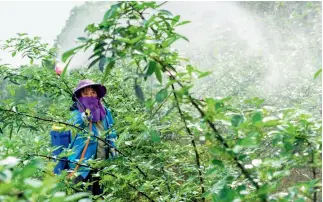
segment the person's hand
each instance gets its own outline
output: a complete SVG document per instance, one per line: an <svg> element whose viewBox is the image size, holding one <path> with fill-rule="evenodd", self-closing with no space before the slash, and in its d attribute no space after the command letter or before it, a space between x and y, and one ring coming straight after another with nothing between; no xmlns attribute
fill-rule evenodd
<svg viewBox="0 0 323 202"><path fill-rule="evenodd" d="M92 117L91 118L91 114L88 116L86 112L83 112L81 115L82 118L84 123L87 124L88 124Z"/></svg>
<svg viewBox="0 0 323 202"><path fill-rule="evenodd" d="M85 113L87 117L91 117L91 113L90 109L87 108L85 111Z"/></svg>

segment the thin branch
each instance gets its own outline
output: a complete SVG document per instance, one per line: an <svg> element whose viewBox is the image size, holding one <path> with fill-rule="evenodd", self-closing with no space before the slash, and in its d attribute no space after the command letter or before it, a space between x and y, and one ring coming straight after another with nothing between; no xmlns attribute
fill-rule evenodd
<svg viewBox="0 0 323 202"><path fill-rule="evenodd" d="M246 178L255 186L258 191L260 187L259 186L254 180L249 173L242 165L238 160L237 156L235 156L233 157L237 165L240 169ZM208 119L208 124L214 132L217 139L224 147L229 149L230 147L221 135L220 135L215 127L215 125L209 120ZM191 103L200 113L201 115L202 118L203 116L204 118L205 114L200 108L193 98L190 95L188 96ZM167 70L167 66L168 68L175 69L169 65L165 64L157 58L152 58L156 61L166 70ZM182 88L183 86L179 81L175 79L175 75L174 77L171 72L168 71L170 75L170 78L175 80ZM141 19L145 20L144 16L138 11L130 4L130 5L133 9L135 11L140 15ZM155 30L151 27L150 27L155 34L156 34L156 30Z"/></svg>
<svg viewBox="0 0 323 202"><path fill-rule="evenodd" d="M88 165L80 164L76 162L68 160L69 159L61 159L48 156L44 155L32 154L27 154L27 156L37 156L46 158L50 159L63 161L75 164L76 165L87 167L91 169L92 170L98 170ZM139 190L133 185L128 182L126 182L128 186L129 186L134 189L139 193L143 195L150 201L154 202L155 201L148 196L148 195L143 192ZM111 173L107 172L103 172L103 173L111 176L117 179L118 179L120 178L115 175Z"/></svg>
<svg viewBox="0 0 323 202"><path fill-rule="evenodd" d="M25 80L33 80L38 82L42 81L40 80L35 78L22 75L18 74L11 73L7 73L7 76L4 77L4 80L11 77L20 77L24 79ZM60 89L61 87L57 85L51 84L53 83L43 82L44 85L46 85L56 88ZM68 90L64 89L63 90L67 93L71 95L72 95L72 93L69 87L67 85Z"/></svg>
<svg viewBox="0 0 323 202"><path fill-rule="evenodd" d="M173 195L170 188L169 183L168 177L164 169L164 166L162 166L161 169L166 179L165 178L167 188L169 193L171 197L172 199L173 197Z"/></svg>
<svg viewBox="0 0 323 202"><path fill-rule="evenodd" d="M149 117L151 118L155 116L155 115L161 108L166 102L170 96L171 94L170 92L167 97L165 99L159 106L155 111L156 112L152 113L153 114Z"/></svg>
<svg viewBox="0 0 323 202"><path fill-rule="evenodd" d="M157 6L160 7L168 2L166 1L162 2L162 3Z"/></svg>
<svg viewBox="0 0 323 202"><path fill-rule="evenodd" d="M31 157L42 157L46 158L50 160L55 160L62 161L75 164L76 165L87 167L92 169L90 170L94 170L95 169L90 166L85 164L80 164L77 162L72 161L67 159L59 158L54 157L45 155L37 154L26 154L26 156Z"/></svg>
<svg viewBox="0 0 323 202"><path fill-rule="evenodd" d="M87 130L78 126L71 124L59 121L57 121L50 119L43 118L35 116L30 115L25 113L17 112L10 110L8 110L0 108L0 111L3 111L13 113L19 115L33 118L39 120L48 122L57 123L65 125L71 126L81 131L87 132ZM116 151L123 156L129 161L132 163L134 163L133 160L132 160L122 152L119 150L115 148ZM146 178L148 177L146 173L144 171L140 169L138 165L136 165L135 168ZM95 136L94 137L102 141L107 145L112 146L112 145L108 143L109 142L99 137Z"/></svg>
<svg viewBox="0 0 323 202"><path fill-rule="evenodd" d="M176 94L175 92L175 88L173 83L172 85L173 93L175 98L176 104L177 107L180 114L181 118L185 125L185 127L187 131L191 137L191 142L194 149L196 162L199 176L201 192L202 195L205 193L204 184L204 180L202 174L200 162L200 158L199 155L194 138L194 136L190 129L187 125L187 123L182 111L179 105L178 99ZM205 198L202 196L202 201L205 201Z"/></svg>
<svg viewBox="0 0 323 202"><path fill-rule="evenodd" d="M257 190L260 188L257 182L254 181L250 174L243 166L239 161L236 155L234 155L233 158L236 164L242 172L246 178L250 181ZM224 139L219 133L214 124L209 120L207 120L207 122L209 126L213 131L217 140L227 149L231 149L230 147ZM188 96L189 100L194 107L198 110L201 116L201 117L205 117L205 114L203 110L199 107L194 98L192 98L189 94ZM180 87L184 87L183 86L180 81L176 80L175 76L169 71L168 71L170 79L171 79L175 80ZM166 64L156 58L155 59L156 61L166 69L170 66ZM169 68L173 69L172 67ZM266 201L265 199L262 200Z"/></svg>
<svg viewBox="0 0 323 202"><path fill-rule="evenodd" d="M148 195L143 192L139 190L133 185L128 182L126 182L126 184L135 190L139 193L146 197L149 201L154 202L154 200L148 196ZM118 177L112 173L108 172L103 172L106 174L118 179Z"/></svg>
<svg viewBox="0 0 323 202"><path fill-rule="evenodd" d="M116 148L114 148L117 152L127 159L129 162L133 163L135 162L126 155L122 152ZM138 165L135 165L135 167L146 179L148 176L144 171L140 169ZM94 137L100 140L106 144L107 145L111 147L113 146L107 141L97 136Z"/></svg>
<svg viewBox="0 0 323 202"><path fill-rule="evenodd" d="M56 123L68 126L70 126L82 131L86 131L86 129L80 127L72 124L60 121L57 121L52 119L44 118L36 116L33 116L23 112L17 112L12 110L8 110L6 109L0 108L0 111L2 111L11 113L32 118L43 121L47 122Z"/></svg>

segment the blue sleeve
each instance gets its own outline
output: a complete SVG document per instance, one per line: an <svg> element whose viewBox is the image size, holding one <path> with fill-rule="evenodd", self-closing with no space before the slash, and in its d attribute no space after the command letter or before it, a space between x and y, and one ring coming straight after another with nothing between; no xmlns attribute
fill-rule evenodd
<svg viewBox="0 0 323 202"><path fill-rule="evenodd" d="M70 123L76 126L83 128L87 127L86 126L83 120L81 112L77 111L79 110L74 110L72 113L72 118L68 120L68 123ZM70 145L69 148L73 148L75 141L79 135L81 131L79 130L77 130L76 134L72 134L72 136L73 140L72 140Z"/></svg>
<svg viewBox="0 0 323 202"><path fill-rule="evenodd" d="M106 108L106 115L108 122L108 124L109 128L113 126L114 125L114 121L112 117L110 109Z"/></svg>
<svg viewBox="0 0 323 202"><path fill-rule="evenodd" d="M78 126L82 128L85 128L85 124L83 120L81 112L80 112L76 110L72 112L73 117L68 121L70 123L74 125Z"/></svg>

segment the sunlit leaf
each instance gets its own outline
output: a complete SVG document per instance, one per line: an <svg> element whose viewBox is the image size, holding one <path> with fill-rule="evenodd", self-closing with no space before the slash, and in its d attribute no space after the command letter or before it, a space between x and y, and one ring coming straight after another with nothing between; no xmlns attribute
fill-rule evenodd
<svg viewBox="0 0 323 202"><path fill-rule="evenodd" d="M69 60L67 64L66 64L62 73L60 77L62 80L63 80L67 71L67 69L70 63L73 58L73 55Z"/></svg>
<svg viewBox="0 0 323 202"><path fill-rule="evenodd" d="M190 21L183 21L179 23L174 26L179 26L184 25L192 22Z"/></svg>
<svg viewBox="0 0 323 202"><path fill-rule="evenodd" d="M112 5L110 9L106 12L103 18L104 22L105 21L109 19L115 15L117 10L117 6L116 5Z"/></svg>
<svg viewBox="0 0 323 202"><path fill-rule="evenodd" d="M153 74L156 70L156 62L154 61L149 61L148 65L148 69L146 74L149 76Z"/></svg>
<svg viewBox="0 0 323 202"><path fill-rule="evenodd" d="M314 79L316 79L320 74L321 76L322 71L322 68L320 68L314 75Z"/></svg>
<svg viewBox="0 0 323 202"><path fill-rule="evenodd" d="M257 113L253 114L252 119L252 123L254 124L261 121L262 119L262 113L260 112L255 112Z"/></svg>
<svg viewBox="0 0 323 202"><path fill-rule="evenodd" d="M159 66L156 66L155 71L155 75L159 82L162 84L162 72Z"/></svg>
<svg viewBox="0 0 323 202"><path fill-rule="evenodd" d="M74 53L75 55L76 51L80 49L86 45L81 45L79 46L78 46L63 53L62 57L62 61L65 62L66 62L68 58L70 58Z"/></svg>

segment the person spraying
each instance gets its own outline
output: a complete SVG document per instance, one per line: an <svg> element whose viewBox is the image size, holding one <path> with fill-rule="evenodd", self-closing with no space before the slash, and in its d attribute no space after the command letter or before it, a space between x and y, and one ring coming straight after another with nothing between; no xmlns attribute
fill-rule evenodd
<svg viewBox="0 0 323 202"><path fill-rule="evenodd" d="M73 179L75 183L82 181L93 181L90 168L85 166L79 166L82 165L87 165L87 161L91 159L99 159L103 160L116 157L115 144L116 136L115 131L109 132L114 123L109 109L104 106L101 101L106 94L106 87L89 79L85 79L80 81L73 92L72 99L74 102L70 109L72 112L72 117L70 121L72 124L87 130L89 132L78 132L68 146L72 150L72 154L68 158L68 166L61 169L70 168L68 177ZM103 190L99 188L98 178L92 186L92 194L99 194ZM58 170L57 174L62 170ZM76 164L71 162L78 162Z"/></svg>

